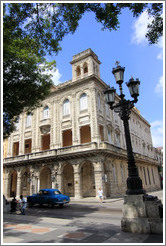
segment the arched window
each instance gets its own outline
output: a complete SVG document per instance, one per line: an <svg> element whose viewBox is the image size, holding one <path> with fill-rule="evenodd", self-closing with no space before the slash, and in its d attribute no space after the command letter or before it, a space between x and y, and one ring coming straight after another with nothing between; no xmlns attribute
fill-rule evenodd
<svg viewBox="0 0 166 246"><path fill-rule="evenodd" d="M85 110L88 108L87 96L84 92L80 97L80 111Z"/></svg>
<svg viewBox="0 0 166 246"><path fill-rule="evenodd" d="M70 115L70 102L67 98L65 101L64 99L63 106L63 115L65 116L66 115Z"/></svg>
<svg viewBox="0 0 166 246"><path fill-rule="evenodd" d="M79 65L76 69L76 75L79 76L81 75L81 70Z"/></svg>
<svg viewBox="0 0 166 246"><path fill-rule="evenodd" d="M32 117L31 113L29 113L27 114L26 123L26 127L30 127L31 125L31 115Z"/></svg>
<svg viewBox="0 0 166 246"><path fill-rule="evenodd" d="M48 119L49 117L49 107L47 106L45 106L43 112L43 119Z"/></svg>
<svg viewBox="0 0 166 246"><path fill-rule="evenodd" d="M88 73L88 68L87 63L84 63L83 68L84 75L86 73Z"/></svg>

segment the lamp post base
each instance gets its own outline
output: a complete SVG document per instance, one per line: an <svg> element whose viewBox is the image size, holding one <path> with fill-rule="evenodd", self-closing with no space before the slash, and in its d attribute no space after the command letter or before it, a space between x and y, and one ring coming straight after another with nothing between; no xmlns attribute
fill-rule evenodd
<svg viewBox="0 0 166 246"><path fill-rule="evenodd" d="M131 177L128 177L127 180L127 189L126 194L129 195L133 195L144 194L146 193L142 186L142 181L139 176L135 177L135 176Z"/></svg>
<svg viewBox="0 0 166 246"><path fill-rule="evenodd" d="M160 211L159 207L162 205L161 200L159 200L155 197L141 194L139 195L127 195L124 197L123 212L123 217L121 221L121 225L122 231L130 232L132 233L149 234L154 233L159 234L163 234L163 220Z"/></svg>

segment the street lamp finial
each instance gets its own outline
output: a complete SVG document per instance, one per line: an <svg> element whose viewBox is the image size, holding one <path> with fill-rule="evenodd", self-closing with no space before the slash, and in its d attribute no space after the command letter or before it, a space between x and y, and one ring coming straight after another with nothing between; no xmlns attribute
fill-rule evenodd
<svg viewBox="0 0 166 246"><path fill-rule="evenodd" d="M115 65L117 66L121 63L119 61L116 61Z"/></svg>

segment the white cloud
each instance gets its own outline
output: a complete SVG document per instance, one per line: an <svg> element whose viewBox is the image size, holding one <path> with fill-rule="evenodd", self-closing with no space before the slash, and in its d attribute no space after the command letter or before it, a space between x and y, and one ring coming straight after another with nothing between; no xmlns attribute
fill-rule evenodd
<svg viewBox="0 0 166 246"><path fill-rule="evenodd" d="M147 42L147 38L146 40L145 36L147 32L147 28L148 24L152 22L153 18L149 16L147 11L144 11L139 17L136 21L134 21L132 28L134 31L134 33L132 35L132 42L138 44L144 43Z"/></svg>
<svg viewBox="0 0 166 246"><path fill-rule="evenodd" d="M60 79L62 75L62 73L61 75L58 69L59 68L55 68L51 70L49 69L44 70L46 71L41 71L41 73L46 75L49 74L47 75L52 75L51 79L53 80L53 84L55 85L59 85L57 84L61 83ZM38 65L42 68L43 66L44 68L44 64L43 64Z"/></svg>
<svg viewBox="0 0 166 246"><path fill-rule="evenodd" d="M158 44L155 45L160 49L161 49L157 57L157 59L162 60L163 60L163 38L162 36L159 40Z"/></svg>
<svg viewBox="0 0 166 246"><path fill-rule="evenodd" d="M155 88L155 92L160 96L164 95L163 94L163 77L162 75L159 79L159 80Z"/></svg>
<svg viewBox="0 0 166 246"><path fill-rule="evenodd" d="M62 75L62 73L61 75L58 69L55 70L57 71L51 72L49 73L52 74L53 77L52 78L54 85L59 85L57 84L61 83L60 79Z"/></svg>
<svg viewBox="0 0 166 246"><path fill-rule="evenodd" d="M133 31L132 36L132 40L131 38L132 43L139 45L142 44L146 44L148 41L145 36L147 32L148 28L147 29L148 24L152 23L153 17L149 17L147 10L145 10L139 17L138 19L134 21L132 27ZM163 58L163 37L161 37L156 45L156 47L160 49L160 51L158 55L157 54L157 59L162 60Z"/></svg>
<svg viewBox="0 0 166 246"><path fill-rule="evenodd" d="M155 147L159 147L163 146L163 121L161 120L157 120L151 123L151 130L153 145Z"/></svg>

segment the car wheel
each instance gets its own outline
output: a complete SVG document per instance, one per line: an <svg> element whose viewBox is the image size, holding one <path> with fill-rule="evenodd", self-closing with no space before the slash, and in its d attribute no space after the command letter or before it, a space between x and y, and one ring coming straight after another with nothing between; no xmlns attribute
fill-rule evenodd
<svg viewBox="0 0 166 246"><path fill-rule="evenodd" d="M60 204L58 205L62 208L64 205L65 204Z"/></svg>
<svg viewBox="0 0 166 246"><path fill-rule="evenodd" d="M52 208L54 207L54 203L53 202L49 202L48 205L51 209Z"/></svg>

